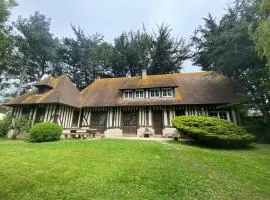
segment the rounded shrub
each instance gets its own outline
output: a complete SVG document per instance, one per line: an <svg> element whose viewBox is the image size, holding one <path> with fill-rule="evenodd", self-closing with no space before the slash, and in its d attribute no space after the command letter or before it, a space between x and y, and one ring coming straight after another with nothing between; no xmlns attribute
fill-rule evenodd
<svg viewBox="0 0 270 200"><path fill-rule="evenodd" d="M202 116L181 116L173 119L172 122L173 126L178 129L180 133L185 135L199 142L212 145L233 146L235 147L248 145L254 138L254 136L246 131L246 130L229 121L212 117Z"/></svg>
<svg viewBox="0 0 270 200"><path fill-rule="evenodd" d="M32 127L29 132L30 132L30 140L33 142L46 142L59 140L62 133L62 127L59 125L55 123L49 122L41 122L43 123L39 123Z"/></svg>

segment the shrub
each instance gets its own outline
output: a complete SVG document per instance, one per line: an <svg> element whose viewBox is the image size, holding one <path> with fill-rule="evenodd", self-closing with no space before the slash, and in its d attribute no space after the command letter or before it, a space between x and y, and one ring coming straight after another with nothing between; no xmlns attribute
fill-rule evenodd
<svg viewBox="0 0 270 200"><path fill-rule="evenodd" d="M33 142L43 142L54 141L59 140L62 133L62 127L59 125L55 123L49 122L45 122L37 124L30 129L30 140Z"/></svg>
<svg viewBox="0 0 270 200"><path fill-rule="evenodd" d="M23 134L24 132L28 132L30 128L30 124L29 120L26 116L22 115L23 116L19 116L21 117L17 119L13 119L11 122L11 124L10 128L14 130L13 134L12 135L12 139L16 139L16 138L19 134Z"/></svg>
<svg viewBox="0 0 270 200"><path fill-rule="evenodd" d="M10 127L11 123L11 118L10 116L6 116L1 120L0 121L0 137L2 137L6 136L7 133Z"/></svg>
<svg viewBox="0 0 270 200"><path fill-rule="evenodd" d="M251 143L254 137L244 129L229 121L212 117L202 116L183 116L177 117L172 121L173 126L177 128L180 132L180 133L188 136L200 142L213 145L237 146L243 146Z"/></svg>

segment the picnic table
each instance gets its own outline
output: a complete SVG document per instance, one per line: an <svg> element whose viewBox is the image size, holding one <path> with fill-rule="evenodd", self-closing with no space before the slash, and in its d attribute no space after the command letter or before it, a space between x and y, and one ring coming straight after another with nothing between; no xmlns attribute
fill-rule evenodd
<svg viewBox="0 0 270 200"><path fill-rule="evenodd" d="M94 137L93 138L99 133L97 129L93 128L88 128L90 129L70 129L69 133L64 133L64 135L66 139L69 138L80 138L81 140L86 139L90 137Z"/></svg>

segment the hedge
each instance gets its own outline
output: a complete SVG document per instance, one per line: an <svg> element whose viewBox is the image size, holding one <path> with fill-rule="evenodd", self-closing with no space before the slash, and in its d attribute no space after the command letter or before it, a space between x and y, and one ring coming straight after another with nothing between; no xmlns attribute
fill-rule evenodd
<svg viewBox="0 0 270 200"><path fill-rule="evenodd" d="M253 141L254 137L253 135L249 133L244 129L229 121L212 117L202 116L181 116L173 119L172 122L173 126L179 130L181 134L183 134L200 142L214 145L237 146L247 145Z"/></svg>
<svg viewBox="0 0 270 200"><path fill-rule="evenodd" d="M30 141L33 142L46 142L59 140L62 133L62 127L59 125L55 123L49 122L44 122L37 124L30 129Z"/></svg>

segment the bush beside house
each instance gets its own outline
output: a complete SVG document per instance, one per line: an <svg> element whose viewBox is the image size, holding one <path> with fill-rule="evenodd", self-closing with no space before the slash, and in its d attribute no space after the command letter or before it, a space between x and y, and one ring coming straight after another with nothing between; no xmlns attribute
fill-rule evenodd
<svg viewBox="0 0 270 200"><path fill-rule="evenodd" d="M172 121L173 126L179 130L181 134L185 135L197 141L205 144L223 146L243 146L247 145L253 141L254 137L253 135L249 133L244 129L229 121L212 117L202 116L183 116L177 117Z"/></svg>
<svg viewBox="0 0 270 200"><path fill-rule="evenodd" d="M0 137L3 137L7 135L5 134L7 134L11 124L11 118L10 116L7 116L3 117L0 121Z"/></svg>
<svg viewBox="0 0 270 200"><path fill-rule="evenodd" d="M30 141L35 142L46 142L59 140L62 133L62 127L59 125L55 123L49 122L45 122L37 124L30 129Z"/></svg>

